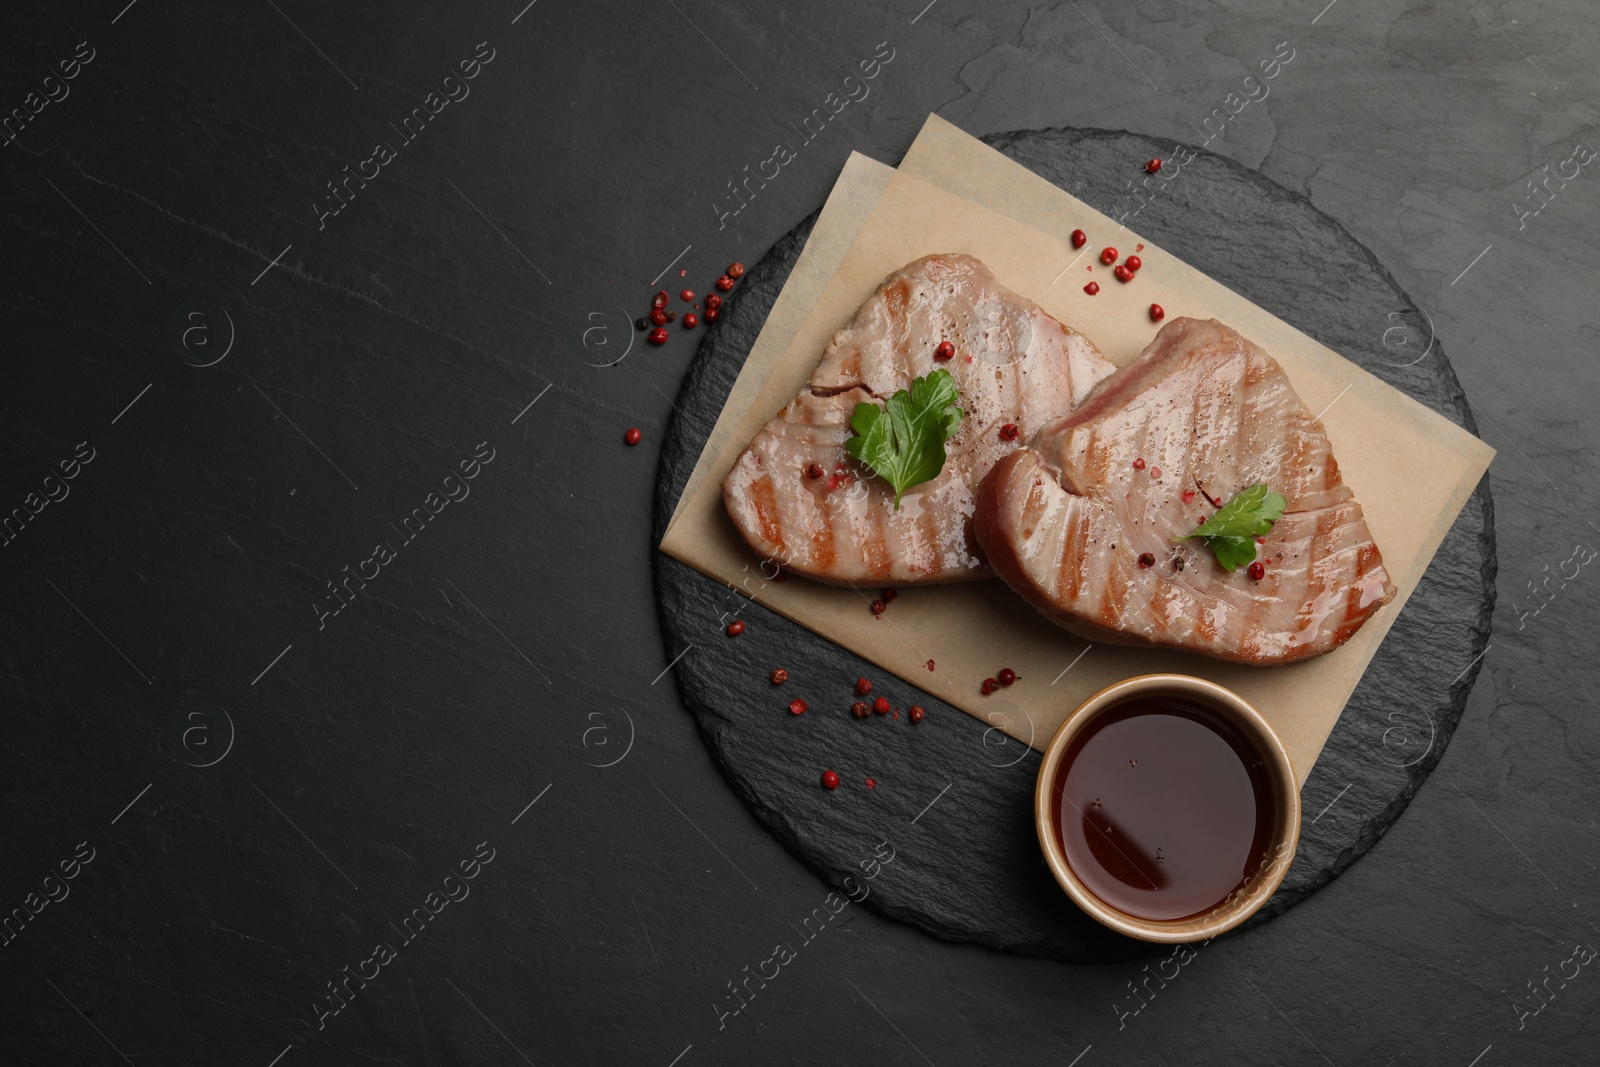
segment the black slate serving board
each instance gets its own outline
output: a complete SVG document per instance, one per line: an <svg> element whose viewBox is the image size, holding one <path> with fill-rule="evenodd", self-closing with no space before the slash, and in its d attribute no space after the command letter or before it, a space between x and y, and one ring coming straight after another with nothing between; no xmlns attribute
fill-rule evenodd
<svg viewBox="0 0 1600 1067"><path fill-rule="evenodd" d="M682 563L656 553L657 591L669 658L688 648L674 669L682 695L730 782L765 826L828 881L844 891L871 883L867 906L945 938L1075 962L1102 962L1148 954L1154 948L1107 932L1074 908L1041 862L1030 811L1039 755L967 714L878 670L817 634L754 604ZM1241 930L1275 918L1343 872L1393 825L1440 758L1464 707L1488 640L1496 571L1492 503L1486 478L1470 499L1354 692L1302 791L1304 821L1296 858L1280 890ZM1130 227L1459 425L1476 432L1467 401L1428 320L1365 247L1308 201L1221 156L1196 148L1196 159L1126 222ZM748 352L811 232L815 214L778 241L734 292L685 375L662 455L653 538L659 539ZM985 142L1109 215L1141 207L1127 178L1147 158L1169 155L1172 147L1125 131L1054 129L990 135ZM926 722L851 719L839 695L860 675L871 676L898 707L915 701L928 709ZM795 696L813 701L804 729L791 729L784 707ZM736 610L750 628L737 641L721 638L721 617ZM885 840L896 850L892 866L870 871L875 848ZM844 784L831 794L817 785L822 768L838 770ZM767 676L778 665L791 671L790 683L775 689Z"/></svg>

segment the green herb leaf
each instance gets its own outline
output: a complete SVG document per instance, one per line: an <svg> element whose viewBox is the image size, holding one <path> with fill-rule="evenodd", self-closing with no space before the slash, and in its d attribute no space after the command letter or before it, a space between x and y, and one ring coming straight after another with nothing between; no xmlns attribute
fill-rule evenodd
<svg viewBox="0 0 1600 1067"><path fill-rule="evenodd" d="M1288 503L1283 496L1258 483L1249 487L1238 494L1194 531L1179 538L1252 537L1267 534Z"/></svg>
<svg viewBox="0 0 1600 1067"><path fill-rule="evenodd" d="M857 403L849 423L857 435L845 442L849 455L868 466L895 489L895 511L906 488L931 480L941 472L946 460L945 441L956 431L965 412L955 406L960 393L950 372L940 369L913 381L909 390L898 390L883 407L868 402Z"/></svg>
<svg viewBox="0 0 1600 1067"><path fill-rule="evenodd" d="M1207 543L1224 569L1231 573L1241 566L1246 566L1255 560L1257 547L1254 537L1223 536L1207 539Z"/></svg>
<svg viewBox="0 0 1600 1067"><path fill-rule="evenodd" d="M1174 539L1203 538L1212 549L1220 565L1230 572L1253 561L1256 555L1255 537L1267 534L1284 511L1287 501L1282 495L1270 490L1267 485L1258 483L1240 492L1216 513L1191 532Z"/></svg>

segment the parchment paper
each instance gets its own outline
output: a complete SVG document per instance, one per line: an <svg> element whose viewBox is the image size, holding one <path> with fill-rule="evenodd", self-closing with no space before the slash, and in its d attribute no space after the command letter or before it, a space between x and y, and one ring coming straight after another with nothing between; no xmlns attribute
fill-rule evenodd
<svg viewBox="0 0 1600 1067"><path fill-rule="evenodd" d="M1042 748L1071 709L1098 689L1132 675L1170 671L1199 675L1232 688L1257 707L1284 740L1302 784L1359 678L1495 453L1486 444L1218 283L940 119L932 116L838 261L832 254L873 191L847 167L811 240L819 255L808 246L743 371L661 544L662 550L1037 749ZM1252 668L1179 652L1088 645L1044 620L998 580L904 590L881 619L871 615L866 594L798 579L771 583L723 510L719 483L754 432L803 387L827 343L887 274L919 256L936 252L967 252L985 261L1002 283L1088 336L1118 367L1130 363L1157 332L1144 310L1159 301L1170 316L1217 317L1274 355L1311 411L1321 411L1344 477L1360 502L1399 594L1343 647L1290 667ZM1114 234L1125 253L1142 240L1144 267L1136 283L1122 286L1092 255ZM1005 666L1017 671L1018 683L985 698L978 686ZM1081 260L1067 238L1074 227L1092 234ZM814 291L816 301L789 335L794 310ZM815 712L846 714L851 696L841 683L840 706ZM1081 289L1092 278L1103 286L1091 299Z"/></svg>

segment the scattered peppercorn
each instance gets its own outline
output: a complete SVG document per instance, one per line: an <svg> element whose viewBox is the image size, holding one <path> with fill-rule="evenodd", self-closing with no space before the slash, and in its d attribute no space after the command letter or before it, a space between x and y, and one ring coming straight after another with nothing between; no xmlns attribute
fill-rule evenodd
<svg viewBox="0 0 1600 1067"><path fill-rule="evenodd" d="M1250 564L1248 571L1249 577L1253 580L1259 581L1265 576L1265 567L1261 562L1257 561Z"/></svg>
<svg viewBox="0 0 1600 1067"><path fill-rule="evenodd" d="M1019 429L1015 423L1006 423L999 429L999 436L1001 440L1010 441L1017 439L1019 433Z"/></svg>
<svg viewBox="0 0 1600 1067"><path fill-rule="evenodd" d="M1137 562L1140 568L1148 568L1154 565L1155 561L1154 555L1148 551L1139 555Z"/></svg>
<svg viewBox="0 0 1600 1067"><path fill-rule="evenodd" d="M647 337L648 341L652 344L659 345L665 344L668 339L668 332L664 327L659 326L651 330Z"/></svg>
<svg viewBox="0 0 1600 1067"><path fill-rule="evenodd" d="M668 294L664 291L658 291L653 298L653 307L658 308L665 308L669 301Z"/></svg>
<svg viewBox="0 0 1600 1067"><path fill-rule="evenodd" d="M990 695L998 689L998 682L995 678L991 677L985 679L980 687L983 695Z"/></svg>
<svg viewBox="0 0 1600 1067"><path fill-rule="evenodd" d="M1142 268L1142 261L1140 257L1136 255L1130 255L1125 259L1125 264L1130 271L1136 272Z"/></svg>
<svg viewBox="0 0 1600 1067"><path fill-rule="evenodd" d="M800 715L804 713L808 710L808 705L804 700L796 699L789 704L788 709L792 715Z"/></svg>
<svg viewBox="0 0 1600 1067"><path fill-rule="evenodd" d="M625 441L630 447L639 444L642 437L641 431L637 428L629 428L625 434Z"/></svg>
<svg viewBox="0 0 1600 1067"><path fill-rule="evenodd" d="M943 341L937 346L934 356L935 361L940 362L944 362L950 360L955 354L954 344L948 341Z"/></svg>
<svg viewBox="0 0 1600 1067"><path fill-rule="evenodd" d="M703 315L705 321L708 325L716 322L720 316L720 309L717 307L712 307L708 306Z"/></svg>
<svg viewBox="0 0 1600 1067"><path fill-rule="evenodd" d="M641 317L634 321L635 328L640 331L644 331L649 329L651 325L647 317Z"/></svg>
<svg viewBox="0 0 1600 1067"><path fill-rule="evenodd" d="M909 709L909 718L912 723L920 723L923 719L925 715L924 709L920 706L916 705L912 705Z"/></svg>
<svg viewBox="0 0 1600 1067"><path fill-rule="evenodd" d="M734 280L730 277L725 275L718 278L715 283L716 288L722 292L726 292L730 290L734 287Z"/></svg>
<svg viewBox="0 0 1600 1067"><path fill-rule="evenodd" d="M1015 682L1017 677L1014 671L1008 667L998 672L997 679L1001 686L1010 686Z"/></svg>
<svg viewBox="0 0 1600 1067"><path fill-rule="evenodd" d="M886 611L887 605L884 600L878 599L871 602L871 611L874 616L881 616Z"/></svg>
<svg viewBox="0 0 1600 1067"><path fill-rule="evenodd" d="M1164 317L1165 313L1160 304L1152 303L1149 309L1149 316L1153 322L1160 322Z"/></svg>
<svg viewBox="0 0 1600 1067"><path fill-rule="evenodd" d="M1099 259L1105 265L1109 266L1116 263L1119 254L1116 248L1108 246L1101 251Z"/></svg>
<svg viewBox="0 0 1600 1067"><path fill-rule="evenodd" d="M880 696L873 701L873 710L876 714L883 715L888 713L891 709L891 705L889 701L886 697Z"/></svg>
<svg viewBox="0 0 1600 1067"><path fill-rule="evenodd" d="M656 326L664 326L668 321L666 313L663 309L657 308L650 313L649 318L650 322Z"/></svg>
<svg viewBox="0 0 1600 1067"><path fill-rule="evenodd" d="M1162 161L1158 158L1153 158L1146 163L1145 170L1149 173L1153 174L1159 172L1162 166Z"/></svg>
<svg viewBox="0 0 1600 1067"><path fill-rule="evenodd" d="M693 301L696 295L693 290L685 289L680 292L680 299L685 302L688 303Z"/></svg>
<svg viewBox="0 0 1600 1067"><path fill-rule="evenodd" d="M745 267L741 262L735 261L729 265L725 272L728 277L732 279L737 279L743 276L745 272Z"/></svg>
<svg viewBox="0 0 1600 1067"><path fill-rule="evenodd" d="M859 701L851 704L851 711L854 717L858 719L864 719L870 716L870 706L865 702Z"/></svg>
<svg viewBox="0 0 1600 1067"><path fill-rule="evenodd" d="M865 787L868 789L874 789L877 783L875 779L871 777L867 777L865 780Z"/></svg>
<svg viewBox="0 0 1600 1067"><path fill-rule="evenodd" d="M714 293L706 296L704 302L705 308L710 309L716 309L721 307L723 303L723 297Z"/></svg>
<svg viewBox="0 0 1600 1067"><path fill-rule="evenodd" d="M1134 276L1133 271L1124 265L1117 265L1114 270L1115 277L1121 282L1126 283L1132 280Z"/></svg>
<svg viewBox="0 0 1600 1067"><path fill-rule="evenodd" d="M669 309L665 311L666 322L672 323L677 320L677 313L674 311Z"/></svg>
<svg viewBox="0 0 1600 1067"><path fill-rule="evenodd" d="M863 677L858 679L855 684L854 688L857 695L865 696L872 691L872 683L867 679Z"/></svg>
<svg viewBox="0 0 1600 1067"><path fill-rule="evenodd" d="M770 680L773 685L780 685L785 683L788 679L789 675L785 669L779 668L772 671L770 676Z"/></svg>
<svg viewBox="0 0 1600 1067"><path fill-rule="evenodd" d="M825 472L819 463L811 463L805 469L806 476L813 479L818 479L822 478Z"/></svg>
<svg viewBox="0 0 1600 1067"><path fill-rule="evenodd" d="M829 790L833 790L837 788L840 780L838 774L832 770L826 770L821 777L821 783L823 787Z"/></svg>
<svg viewBox="0 0 1600 1067"><path fill-rule="evenodd" d="M1137 471L1145 469L1146 464L1142 457L1140 458L1135 458L1132 464L1133 468Z"/></svg>
<svg viewBox="0 0 1600 1067"><path fill-rule="evenodd" d="M1071 235L1071 240L1073 248L1082 248L1087 242L1087 235L1080 229L1075 229Z"/></svg>
<svg viewBox="0 0 1600 1067"><path fill-rule="evenodd" d="M698 324L698 318L694 313L690 312L683 316L682 326L687 329L695 328Z"/></svg>
<svg viewBox="0 0 1600 1067"><path fill-rule="evenodd" d="M1096 295L1100 290L1098 283L1092 281L1084 286L1084 292L1091 296Z"/></svg>
<svg viewBox="0 0 1600 1067"><path fill-rule="evenodd" d="M881 593L881 599L886 603L892 602L897 598L898 594L896 589L885 587Z"/></svg>
<svg viewBox="0 0 1600 1067"><path fill-rule="evenodd" d="M737 636L743 633L745 628L745 624L743 620L736 620L728 626L726 631L729 636Z"/></svg>

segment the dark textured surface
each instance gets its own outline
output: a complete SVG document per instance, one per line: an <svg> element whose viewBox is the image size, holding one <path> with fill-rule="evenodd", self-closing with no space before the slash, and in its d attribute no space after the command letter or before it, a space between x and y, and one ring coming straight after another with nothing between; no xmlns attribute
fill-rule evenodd
<svg viewBox="0 0 1600 1067"><path fill-rule="evenodd" d="M899 706L916 701L933 711L920 727L876 719L862 724L842 713L841 696L856 677L887 678L869 663L768 610L738 604L729 588L663 555L656 562L663 621L676 649L703 641L704 620L735 610L754 622L748 634L717 660L687 656L675 667L685 697L730 781L774 834L840 889L875 843L862 806L884 818L911 817L946 785L962 802L935 810L913 830L921 847L897 869L900 879L871 898L871 906L941 936L1083 963L1154 954L1156 950L1109 935L1070 904L1040 860L1031 807L1040 756L972 717L891 676L878 684ZM1484 481L1471 498L1357 687L1303 789L1305 819L1294 863L1277 893L1243 930L1272 918L1338 876L1392 826L1443 752L1466 703L1488 637L1496 571L1490 490ZM1409 328L1426 320L1371 254L1303 199L1222 158L1203 151L1161 190L1178 204L1178 224L1129 219L1134 229L1453 421L1474 429L1465 398L1440 344ZM664 448L656 525L659 537L751 346L816 220L814 215L777 243L755 268L687 372ZM1125 190L1123 176L1170 147L1136 135L1103 131L1052 130L1005 133L986 139L997 148L1090 204L1111 206ZM818 709L800 727L786 722L781 706L795 696L812 698ZM1368 806L1321 815L1322 801L1346 789L1359 792ZM817 789L815 775L824 767L838 769L847 785L833 795ZM794 680L774 691L766 672L781 663ZM1286 220L1302 240L1285 242L1280 233ZM1272 270L1262 270L1262 249L1270 249ZM859 787L866 775L878 782L870 793Z"/></svg>
<svg viewBox="0 0 1600 1067"><path fill-rule="evenodd" d="M1596 868L1595 567L1564 564L1600 521L1597 189L1571 180L1521 227L1511 205L1593 133L1600 20L1585 0L1008 3L980 0L482 4L19 0L0 19L0 114L9 114L86 39L97 56L0 151L0 516L11 514L86 439L97 455L0 553L0 918L46 900L44 878L86 841L95 857L0 950L0 1063L26 1065L812 1065L1431 1064L1588 1063L1600 986L1590 967L1539 1002L1529 987L1600 936ZM1095 126L1185 140L1285 38L1299 54L1207 147L1306 197L1378 256L1436 325L1489 444L1500 572L1493 638L1451 745L1401 818L1361 861L1286 915L1151 978L1142 961L1080 967L938 939L871 911L976 790L956 785L920 820L897 785L858 810L863 837L893 841L897 858L862 884L873 896L830 917L829 885L772 834L725 779L674 684L653 578L658 452L698 336L626 345L657 278L703 290L731 258L753 263L822 201L851 149L898 161L930 110L972 132ZM497 458L323 629L314 605L485 439ZM323 229L314 205L484 40L498 56ZM882 41L898 54L810 144L792 131ZM486 840L496 859L411 942L395 928ZM1329 780L1306 803L1322 820L1375 820L1390 800ZM234 346L208 368L169 328L197 300L224 311L207 331ZM798 158L735 216L726 184L769 158L776 138L794 141ZM321 1025L315 1008L383 939L400 954ZM1191 225L1169 199L1136 220L1152 232ZM763 989L757 977L780 940L799 951ZM692 657L720 657L712 616ZM1284 221L1264 255L1302 241ZM799 932L822 907L824 934Z"/></svg>

